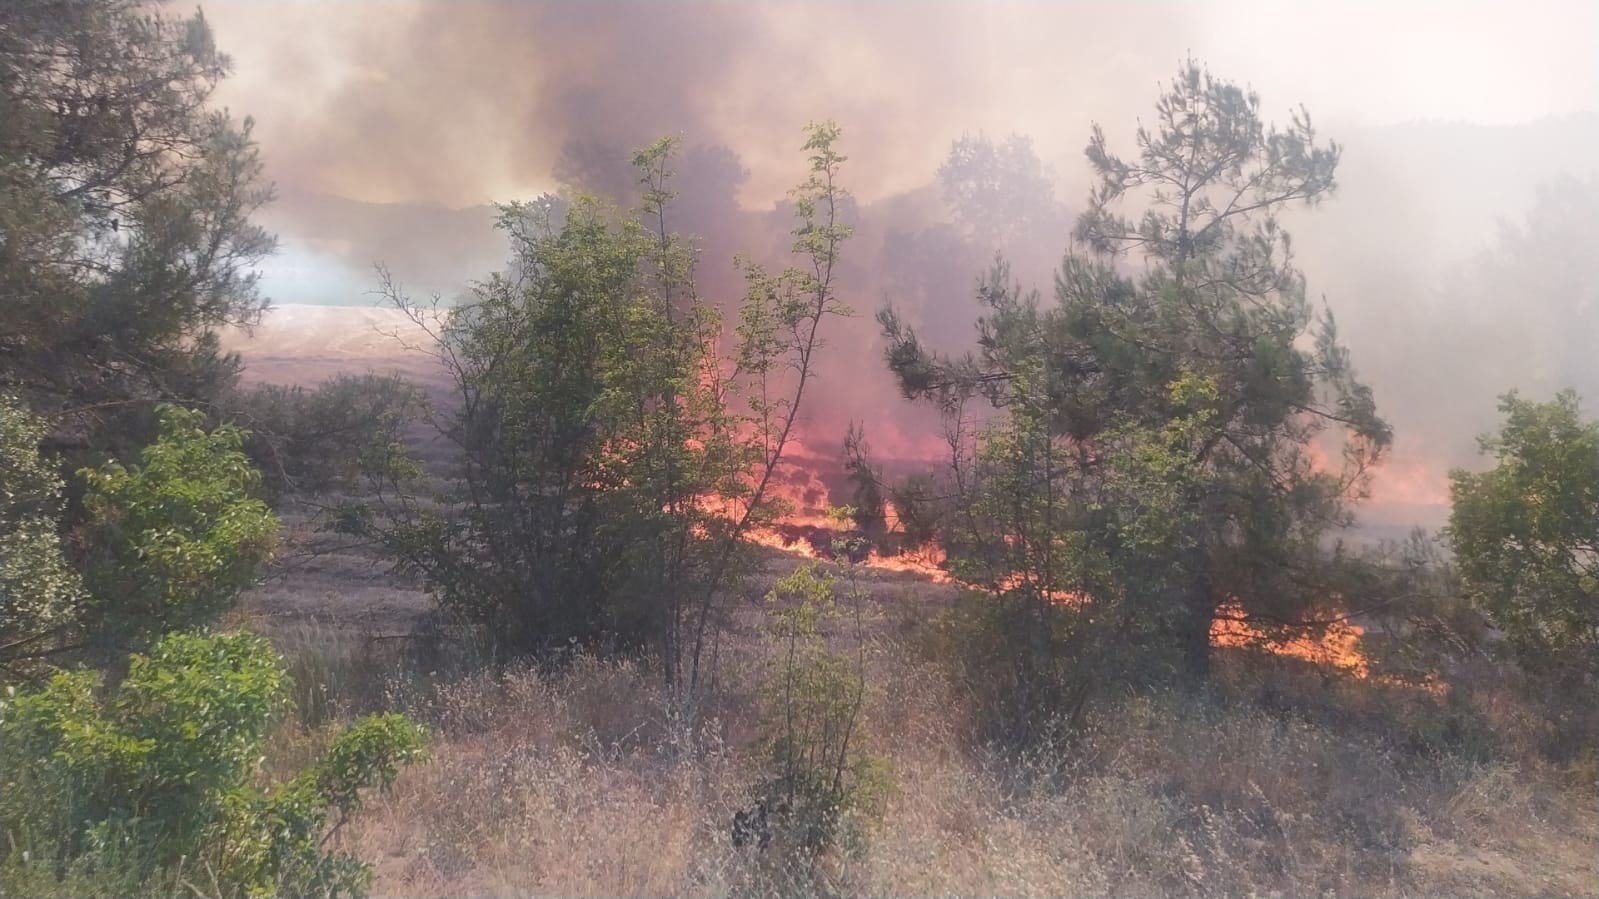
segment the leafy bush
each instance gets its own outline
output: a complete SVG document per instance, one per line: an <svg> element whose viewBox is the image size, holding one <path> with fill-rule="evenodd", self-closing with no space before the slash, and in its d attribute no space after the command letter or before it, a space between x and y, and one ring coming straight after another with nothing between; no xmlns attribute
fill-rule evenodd
<svg viewBox="0 0 1599 899"><path fill-rule="evenodd" d="M45 426L12 401L0 401L0 577L0 680L10 681L42 674L45 661L84 647L99 649L99 661L114 661L122 650L140 648L167 630L199 627L232 605L274 552L278 522L264 504L251 496L260 479L240 450L244 432L226 425L207 432L201 413L168 406L159 406L160 436L142 451L140 464L129 467L114 463L78 472L87 489L83 501L87 516L64 548L58 533L61 482L38 452Z"/></svg>
<svg viewBox="0 0 1599 899"><path fill-rule="evenodd" d="M83 600L81 580L64 557L56 530L62 480L37 451L48 430L43 421L27 413L14 399L0 395L0 682L35 672L47 652L54 648L75 623Z"/></svg>
<svg viewBox="0 0 1599 899"><path fill-rule="evenodd" d="M774 274L744 263L747 292L735 325L697 294L693 245L667 227L674 142L662 140L636 154L643 208L627 216L592 198L579 198L557 216L555 203L508 205L500 217L515 254L509 271L476 284L468 301L446 312L419 309L391 284L385 286L395 304L435 331L437 351L461 401L446 434L461 449L460 495L443 498L387 495L383 514L369 519L402 566L423 576L442 607L469 620L487 624L515 651L545 651L570 645L659 649L667 685L692 693L701 682L721 587L741 566L746 533L776 510L767 490L795 425L825 320L847 312L834 293L833 270L850 229L837 220L846 193L835 181L844 158L834 147L839 131L829 122L808 129L809 177L793 194L796 220L792 250L802 263Z"/></svg>
<svg viewBox="0 0 1599 899"><path fill-rule="evenodd" d="M370 881L370 871L354 858L322 849L328 837L361 803L361 789L391 785L399 767L423 757L423 735L416 726L397 715L369 716L343 731L320 762L286 781L263 789L255 784L268 727L286 707L286 678L271 647L263 638L240 633L214 636L173 635L161 640L148 655L133 656L126 679L107 690L95 672L61 672L39 689L11 693L0 707L0 808L9 850L3 862L7 876L45 884L44 872L94 891L134 893L162 883L186 885L184 870L202 888L223 895L258 895L273 891L296 895L361 895Z"/></svg>
<svg viewBox="0 0 1599 899"><path fill-rule="evenodd" d="M866 701L865 647L861 621L863 592L852 582L847 592L852 600L854 654L828 648L828 625L842 619L836 599L840 579L815 563L802 565L776 583L766 599L775 606L770 629L776 657L775 671L765 686L759 746L762 778L757 790L765 807L772 810L793 848L804 854L817 854L842 842L857 850L864 844L864 827L877 819L891 782L885 763L863 751L867 736L864 710Z"/></svg>
<svg viewBox="0 0 1599 899"><path fill-rule="evenodd" d="M129 468L116 463L79 472L89 488L84 502L90 516L74 537L83 554L84 579L91 597L89 612L101 643L128 645L172 629L184 629L208 622L235 602L240 592L254 583L258 567L270 558L276 545L277 521L265 504L252 496L261 478L242 451L244 431L224 424L207 433L203 414L171 406L161 406L159 438L140 452L140 464Z"/></svg>
<svg viewBox="0 0 1599 899"><path fill-rule="evenodd" d="M1577 395L1567 390L1548 403L1534 403L1511 393L1500 404L1506 419L1498 434L1481 438L1482 451L1495 457L1495 467L1482 473L1451 472L1452 513L1446 535L1454 550L1464 598L1504 634L1503 645L1527 675L1523 688L1541 709L1544 721L1531 727L1544 756L1578 770L1593 771L1599 736L1599 552L1599 422L1583 419Z"/></svg>
<svg viewBox="0 0 1599 899"><path fill-rule="evenodd" d="M1041 609L1015 593L997 597L972 591L963 593L950 609L931 620L921 639L925 657L947 673L950 679L973 698L978 740L1014 746L1053 743L1067 722L1074 707L1080 707L1081 690L1085 681L1056 635L1069 631L1069 624L1059 620L1073 615L1070 609L1045 605Z"/></svg>
<svg viewBox="0 0 1599 899"><path fill-rule="evenodd" d="M396 375L369 374L341 374L312 389L265 384L233 395L224 415L251 428L243 449L263 474L263 484L272 495L290 492L323 493L354 480L373 459L394 457L401 448L407 426L422 418L426 401L419 387Z"/></svg>
<svg viewBox="0 0 1599 899"><path fill-rule="evenodd" d="M1564 670L1578 676L1599 677L1599 491L1599 423L1583 420L1576 394L1566 391L1548 403L1533 403L1509 393L1500 405L1506 421L1498 434L1482 438L1482 449L1496 461L1494 469L1476 474L1457 469L1451 475L1452 509L1449 532L1466 593L1502 631L1519 660L1534 671Z"/></svg>
<svg viewBox="0 0 1599 899"><path fill-rule="evenodd" d="M165 893L333 895L363 893L371 875L356 859L322 849L327 839L359 805L362 788L392 784L398 766L421 757L421 732L399 715L363 718L337 738L321 763L269 789L256 785L267 730L287 705L288 681L267 641L247 634L206 636L178 633L161 638L148 654L127 657L124 677L111 683L93 669L58 671L36 688L9 687L0 709L0 862L10 894L111 895ZM200 413L162 406L160 437L141 453L141 465L83 470L89 519L74 535L86 572L69 567L56 532L57 481L38 455L43 428L12 403L0 402L0 547L7 552L0 570L0 659L7 680L34 681L49 674L45 662L83 640L106 651L89 657L121 671L121 650L172 628L202 627L236 599L271 553L278 523L263 504L249 495L259 480L240 449L244 433L225 425L207 433Z"/></svg>

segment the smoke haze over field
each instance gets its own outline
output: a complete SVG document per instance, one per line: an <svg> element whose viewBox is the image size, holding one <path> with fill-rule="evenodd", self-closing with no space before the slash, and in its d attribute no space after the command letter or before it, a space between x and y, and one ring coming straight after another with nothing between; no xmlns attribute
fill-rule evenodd
<svg viewBox="0 0 1599 899"><path fill-rule="evenodd" d="M220 100L258 120L257 135L281 197L266 219L285 241L264 282L280 303L364 303L379 260L416 288L452 294L503 259L488 205L570 185L615 194L627 191L626 151L664 133L684 135L679 227L703 235L702 275L712 295L736 298L733 252L779 262L789 221L783 192L804 175L798 130L809 119L834 118L845 128L846 181L859 201L842 290L863 317L835 328L813 425L842 432L846 419L866 419L875 444L917 440L930 423L902 403L882 365L871 310L891 300L938 346L963 348L976 310L970 284L1000 243L1024 280L1046 288L1088 184L1082 149L1096 120L1122 152L1180 59L1191 54L1218 76L1255 87L1271 120L1304 103L1323 134L1345 144L1339 194L1321 208L1288 221L1313 292L1326 295L1354 357L1399 433L1395 456L1378 498L1395 504L1438 501L1445 467L1472 461L1472 435L1494 423L1494 395L1515 386L1540 396L1569 384L1599 403L1599 369L1588 362L1599 322L1599 67L1593 63L1599 8L1592 3L1217 4L1007 3L251 3L208 4L218 41L237 63ZM1027 223L1000 239L947 205L936 175L957 137L1029 135L1049 188L1006 198L1005 219Z"/></svg>

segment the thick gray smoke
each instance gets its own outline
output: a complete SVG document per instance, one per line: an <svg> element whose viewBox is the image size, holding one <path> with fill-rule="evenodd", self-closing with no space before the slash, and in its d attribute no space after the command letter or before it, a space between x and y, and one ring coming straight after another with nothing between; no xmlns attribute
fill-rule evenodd
<svg viewBox="0 0 1599 899"><path fill-rule="evenodd" d="M1599 8L1589 4L1339 4L1320 11L1280 4L808 3L240 3L207 8L238 68L224 98L237 111L255 114L269 170L283 192L269 219L289 248L266 279L280 302L361 302L379 260L416 288L452 294L502 261L490 203L571 187L631 199L627 151L665 133L683 135L678 227L702 235L702 274L711 296L736 299L735 252L780 263L789 221L783 191L803 176L800 126L826 116L843 124L857 238L846 248L845 293L864 315L835 329L812 425L824 433L864 418L874 443L892 453L932 437L929 420L902 404L881 364L871 310L892 300L936 344L958 350L970 336L973 279L1001 248L1022 278L1046 291L1088 182L1081 151L1095 120L1122 149L1180 59L1191 54L1220 76L1253 85L1276 119L1302 101L1326 135L1346 144L1338 197L1289 223L1313 291L1324 293L1360 366L1399 432L1398 450L1377 496L1394 508L1441 499L1443 470L1473 461L1473 435L1493 425L1495 395L1514 386L1539 396L1570 385L1599 400L1599 368L1587 362L1598 316L1599 78L1588 44L1599 29Z"/></svg>

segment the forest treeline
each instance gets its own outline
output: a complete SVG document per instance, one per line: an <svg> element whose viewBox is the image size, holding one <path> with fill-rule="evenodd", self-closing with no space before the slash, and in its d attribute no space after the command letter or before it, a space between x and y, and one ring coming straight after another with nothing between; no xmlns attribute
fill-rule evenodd
<svg viewBox="0 0 1599 899"><path fill-rule="evenodd" d="M1266 121L1256 94L1184 61L1127 148L1093 127L1085 156L1095 180L1047 290L1018 283L1002 259L974 286L981 307L969 353L935 352L892 302L864 321L845 303L839 262L850 250L847 137L830 121L804 129L788 266L741 260L742 298L702 295L694 239L673 230L675 139L638 150L634 204L570 195L501 207L510 260L451 306L415 300L385 275L382 296L428 333L451 399L436 406L399 377L347 374L314 389L242 386L238 357L220 351L217 332L271 315L253 272L275 242L252 218L272 196L250 127L209 104L229 65L200 14L180 18L132 0L25 0L0 9L0 661L0 869L10 894L360 895L372 869L328 843L370 795L428 757L426 730L392 710L359 717L290 775L264 775L262 751L292 692L282 661L267 641L223 623L279 553L278 503L314 499L323 529L372 543L435 599L442 619L490 635L495 656L557 668L577 650L647 664L679 721L693 722L721 686L723 647L762 551L749 538L789 513L775 480L816 387L818 351L838 328L877 327L905 401L932 405L944 419L948 458L913 477L889 481L872 465L869 428L846 441L853 502L838 513L838 562L802 564L765 592L772 666L762 677L748 796L731 838L814 861L867 841L897 778L867 744L866 590L851 562L870 541L937 545L963 597L939 623L943 661L981 709L972 738L1003 753L1072 746L1095 711L1140 694L1207 689L1217 620L1244 621L1265 640L1362 618L1388 677L1436 684L1460 656L1487 657L1515 672L1540 713L1549 760L1593 771L1599 661L1599 428L1569 392L1542 403L1506 393L1500 432L1483 438L1484 469L1451 474L1452 517L1444 533L1377 547L1347 538L1394 436L1324 303L1313 302L1280 214L1331 198L1342 151L1300 109L1285 124ZM1041 223L1002 215L1034 177L1022 146L965 138L942 173L949 203L996 241ZM425 428L450 446L451 477L441 478L412 455L413 434Z"/></svg>

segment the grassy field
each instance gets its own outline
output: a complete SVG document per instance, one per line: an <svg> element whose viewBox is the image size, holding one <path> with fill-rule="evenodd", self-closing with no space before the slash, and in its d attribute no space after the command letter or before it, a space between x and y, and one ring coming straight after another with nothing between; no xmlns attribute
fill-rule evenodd
<svg viewBox="0 0 1599 899"><path fill-rule="evenodd" d="M1011 895L1593 895L1599 884L1599 810L1592 753L1555 765L1538 750L1542 721L1505 674L1486 662L1456 673L1448 689L1355 678L1327 667L1240 651L1223 651L1215 682L1203 690L1138 695L1100 708L1067 746L1028 756L999 753L972 738L979 709L934 652L929 635L955 590L907 573L867 571L870 751L890 762L895 789L870 838L807 865L778 851L733 847L729 823L750 800L754 693L767 655L759 596L796 558L774 551L739 601L724 638L716 687L691 725L672 713L653 673L638 662L577 655L542 670L503 662L471 634L439 626L417 588L389 575L371 552L300 530L278 576L251 597L244 617L276 640L296 673L299 714L278 733L272 759L286 768L313 753L336 721L376 706L404 710L425 722L434 733L434 762L410 771L338 838L377 866L377 895L662 894L728 895L997 893Z"/></svg>

